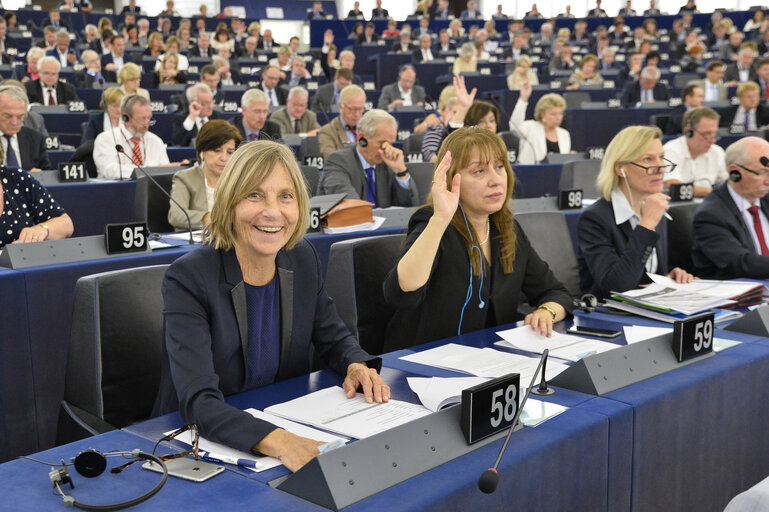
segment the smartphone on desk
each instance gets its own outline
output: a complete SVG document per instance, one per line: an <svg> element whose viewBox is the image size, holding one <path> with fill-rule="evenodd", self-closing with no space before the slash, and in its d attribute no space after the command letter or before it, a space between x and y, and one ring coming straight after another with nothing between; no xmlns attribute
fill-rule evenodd
<svg viewBox="0 0 769 512"><path fill-rule="evenodd" d="M172 476L196 482L203 482L224 471L224 466L190 458L180 458L169 460L165 462L168 470L168 474ZM162 472L162 468L154 462L148 461L141 466L144 469L157 472Z"/></svg>
<svg viewBox="0 0 769 512"><path fill-rule="evenodd" d="M567 333L571 334L592 336L604 338L613 338L618 337L621 333L620 331L590 327L578 326L574 326L568 329L567 328Z"/></svg>

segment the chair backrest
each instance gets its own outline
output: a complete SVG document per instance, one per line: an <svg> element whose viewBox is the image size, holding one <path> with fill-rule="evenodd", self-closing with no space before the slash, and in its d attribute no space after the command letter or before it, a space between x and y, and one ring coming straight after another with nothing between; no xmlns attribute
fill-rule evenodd
<svg viewBox="0 0 769 512"><path fill-rule="evenodd" d="M590 93L581 91L572 91L570 92L565 92L563 96L566 102L567 108L581 108L583 102L590 102L591 98Z"/></svg>
<svg viewBox="0 0 769 512"><path fill-rule="evenodd" d="M299 164L300 170L301 170L307 184L309 196L311 197L315 195L317 191L318 185L320 178L320 172L318 168L314 166Z"/></svg>
<svg viewBox="0 0 769 512"><path fill-rule="evenodd" d="M394 312L392 308L385 304L382 289L385 277L398 262L404 238L402 234L395 234L347 240L334 243L331 247L326 285L328 294L335 302L339 315L353 334L357 335L363 349L372 354L382 354L386 327Z"/></svg>
<svg viewBox="0 0 769 512"><path fill-rule="evenodd" d="M97 171L93 156L94 140L90 140L85 142L77 148L70 158L69 162L85 162L89 177L93 178L97 177Z"/></svg>
<svg viewBox="0 0 769 512"><path fill-rule="evenodd" d="M515 217L535 250L542 260L547 263L555 276L573 296L579 296L580 285L577 261L566 221L562 212L528 212L526 213L517 213Z"/></svg>
<svg viewBox="0 0 769 512"><path fill-rule="evenodd" d="M163 338L163 329L161 284L168 264L112 271L83 277L76 282L73 318L65 384L65 401L118 428L149 418L157 393L160 380Z"/></svg>
<svg viewBox="0 0 769 512"><path fill-rule="evenodd" d="M415 162L414 158L409 158L409 155L413 154L417 154L421 155L421 151L424 134L422 133L420 134L412 134L404 141L403 146L403 152L409 162Z"/></svg>
<svg viewBox="0 0 769 512"><path fill-rule="evenodd" d="M596 183L596 179L600 170L601 160L578 160L565 163L562 168L559 184L559 189L582 189L584 198L598 198L599 196Z"/></svg>
<svg viewBox="0 0 769 512"><path fill-rule="evenodd" d="M324 159L320 150L318 136L311 136L303 139L300 145L298 155L299 162L304 165L311 165L319 169L323 169Z"/></svg>
<svg viewBox="0 0 769 512"><path fill-rule="evenodd" d="M134 220L139 221L146 221L150 232L155 233L161 233L175 231L168 221L169 204L169 198L160 190L145 176L140 176L137 180L134 208ZM154 174L153 177L164 190L170 193L173 179L174 172L170 172L165 174Z"/></svg>
<svg viewBox="0 0 769 512"><path fill-rule="evenodd" d="M503 131L498 133L498 134L502 139L505 143L508 153L508 159L511 163L516 162L519 154L519 149L520 139L518 135L510 131Z"/></svg>
<svg viewBox="0 0 769 512"><path fill-rule="evenodd" d="M670 120L670 115L664 114L656 114L649 117L649 123L650 125L659 127L662 132L666 134L667 125L669 118Z"/></svg>
<svg viewBox="0 0 769 512"><path fill-rule="evenodd" d="M673 85L675 88L682 89L686 87L690 81L698 80L702 78L698 73L675 73L673 80Z"/></svg>
<svg viewBox="0 0 769 512"><path fill-rule="evenodd" d="M427 202L427 198L432 186L432 180L435 167L435 163L425 162L406 163L411 178L415 181L419 195L419 203L423 204Z"/></svg>
<svg viewBox="0 0 769 512"><path fill-rule="evenodd" d="M669 212L674 221L668 221L668 228L667 232L668 242L668 262L669 268L680 267L689 272L694 272L694 267L691 255L691 251L693 243L693 219L696 209L700 204L697 202L671 204Z"/></svg>

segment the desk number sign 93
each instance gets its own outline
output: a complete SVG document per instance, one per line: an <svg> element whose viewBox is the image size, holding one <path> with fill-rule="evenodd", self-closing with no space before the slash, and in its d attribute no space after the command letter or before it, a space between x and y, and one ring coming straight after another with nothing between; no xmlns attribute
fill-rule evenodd
<svg viewBox="0 0 769 512"><path fill-rule="evenodd" d="M461 412L461 426L468 444L472 444L510 427L518 410L520 384L520 375L516 373L503 376L462 391Z"/></svg>

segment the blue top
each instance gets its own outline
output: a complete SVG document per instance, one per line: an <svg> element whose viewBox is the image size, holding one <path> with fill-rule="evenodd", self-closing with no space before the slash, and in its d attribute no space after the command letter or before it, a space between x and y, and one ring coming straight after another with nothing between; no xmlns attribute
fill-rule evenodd
<svg viewBox="0 0 769 512"><path fill-rule="evenodd" d="M268 284L261 286L254 286L246 283L246 296L248 331L248 339L246 367L246 374L244 390L250 389L274 383L278 372L280 355L280 300L279 281L276 275Z"/></svg>
<svg viewBox="0 0 769 512"><path fill-rule="evenodd" d="M22 229L36 225L66 213L63 209L44 187L27 171L16 168L0 167L0 180L3 189L2 200L3 208L0 217L0 248L7 244L17 240Z"/></svg>

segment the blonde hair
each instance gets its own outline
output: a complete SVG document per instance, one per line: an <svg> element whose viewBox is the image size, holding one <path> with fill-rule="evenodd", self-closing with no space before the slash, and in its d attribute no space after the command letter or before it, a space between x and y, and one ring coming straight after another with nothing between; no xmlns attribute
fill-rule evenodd
<svg viewBox="0 0 769 512"><path fill-rule="evenodd" d="M740 84L737 88L736 93L737 97L740 97L743 93L748 92L755 91L760 92L760 86L756 82L752 81L748 81Z"/></svg>
<svg viewBox="0 0 769 512"><path fill-rule="evenodd" d="M464 127L451 133L442 143L437 156L437 162L441 162L447 151L451 151L452 161L446 177L447 190L451 190L451 186L454 175L468 166L475 150L483 163L497 158L503 163L507 177L507 182L504 206L498 211L490 215L490 219L494 224L499 234L500 244L500 261L504 274L512 273L516 246L516 234L514 226L513 212L509 205L514 186L514 174L509 161L505 144L499 136L488 130L476 127ZM458 207L450 223L463 238L475 275L480 276L482 265L479 252L472 249L472 240L480 240L479 234L464 219L462 210ZM431 194L428 198L428 205L434 206Z"/></svg>
<svg viewBox="0 0 769 512"><path fill-rule="evenodd" d="M448 106L449 99L456 97L456 91L453 85L449 85L443 88L439 96L438 105L438 110L441 111L445 110Z"/></svg>
<svg viewBox="0 0 769 512"><path fill-rule="evenodd" d="M534 119L537 121L541 121L542 115L549 110L553 108L560 108L565 109L567 104L564 98L560 95L556 93L549 93L544 95L540 98L535 106L534 115Z"/></svg>
<svg viewBox="0 0 769 512"><path fill-rule="evenodd" d="M117 76L119 84L122 84L126 81L132 79L141 77L141 69L136 63L128 62L123 65L120 69Z"/></svg>
<svg viewBox="0 0 769 512"><path fill-rule="evenodd" d="M238 203L243 200L265 181L279 164L283 167L291 179L296 197L298 210L298 221L285 247L290 250L302 239L309 225L309 197L305 179L295 160L294 154L286 145L272 141L263 140L243 144L236 150L227 164L216 188L215 199L207 228L206 241L217 249L230 250L238 243L235 225L235 210Z"/></svg>
<svg viewBox="0 0 769 512"><path fill-rule="evenodd" d="M629 126L620 131L611 141L606 149L596 181L598 190L605 200L610 201L612 191L619 185L620 179L615 170L616 164L631 162L639 157L655 139L662 140L662 132L657 126Z"/></svg>

